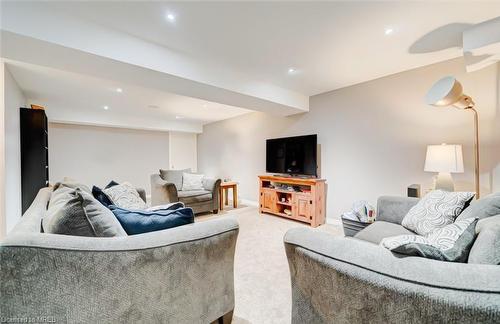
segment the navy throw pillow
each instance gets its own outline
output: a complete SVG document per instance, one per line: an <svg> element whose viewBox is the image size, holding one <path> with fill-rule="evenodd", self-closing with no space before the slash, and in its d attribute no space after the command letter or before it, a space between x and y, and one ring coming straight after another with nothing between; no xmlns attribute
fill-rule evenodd
<svg viewBox="0 0 500 324"><path fill-rule="evenodd" d="M92 194L94 198L100 202L104 206L109 208L110 205L113 205L113 203L111 199L102 191L102 189L96 186L93 186L92 189Z"/></svg>
<svg viewBox="0 0 500 324"><path fill-rule="evenodd" d="M119 185L119 183L115 182L117 181L111 180L105 188L106 189L107 189L114 186Z"/></svg>
<svg viewBox="0 0 500 324"><path fill-rule="evenodd" d="M181 208L174 210L159 210L155 211L131 210L120 208L114 205L109 206L109 207L119 221L123 228L127 233L128 235L132 235L167 229L192 223L194 223L194 214L192 208Z"/></svg>

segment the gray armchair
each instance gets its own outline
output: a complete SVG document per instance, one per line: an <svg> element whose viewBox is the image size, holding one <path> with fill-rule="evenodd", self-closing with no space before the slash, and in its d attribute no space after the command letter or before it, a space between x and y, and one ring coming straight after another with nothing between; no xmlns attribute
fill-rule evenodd
<svg viewBox="0 0 500 324"><path fill-rule="evenodd" d="M409 232L400 225L402 219L407 212L418 200L407 198L383 197L379 199L377 222L367 227L354 238L332 236L331 234L306 228L299 228L288 231L284 239L290 270L292 286L292 323L487 323L500 322L500 265L445 262L417 257L408 257L398 256L376 244L384 236L392 236ZM488 233L479 233L478 240Z"/></svg>
<svg viewBox="0 0 500 324"><path fill-rule="evenodd" d="M203 190L195 190L185 191L179 190L174 183L168 182L161 177L160 174L154 174L150 176L151 182L151 198L152 206L161 205L179 201L184 203L188 207L192 208L195 214L206 212L218 213L219 209L219 196L221 179L209 179L207 178L203 180Z"/></svg>
<svg viewBox="0 0 500 324"><path fill-rule="evenodd" d="M0 315L5 319L46 317L50 322L63 323L209 323L214 321L230 324L234 307L234 285L233 272L235 247L238 234L238 223L231 219L217 219L144 234L122 237L97 238L41 233L40 224L50 198L51 188L41 189L33 203L23 216L20 222L0 245Z"/></svg>

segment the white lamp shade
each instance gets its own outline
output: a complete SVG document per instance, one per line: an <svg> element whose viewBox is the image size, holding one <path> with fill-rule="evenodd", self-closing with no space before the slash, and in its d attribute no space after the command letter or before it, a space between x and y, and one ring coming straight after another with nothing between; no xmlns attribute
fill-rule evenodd
<svg viewBox="0 0 500 324"><path fill-rule="evenodd" d="M428 145L427 150L424 170L428 172L437 172L456 173L460 173L464 172L462 149L462 145L450 145L443 144L439 145Z"/></svg>

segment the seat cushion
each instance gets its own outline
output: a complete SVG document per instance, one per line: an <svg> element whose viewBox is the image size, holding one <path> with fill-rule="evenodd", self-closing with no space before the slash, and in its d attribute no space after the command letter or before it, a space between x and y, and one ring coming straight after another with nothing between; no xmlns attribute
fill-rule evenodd
<svg viewBox="0 0 500 324"><path fill-rule="evenodd" d="M384 238L393 236L404 235L415 235L415 233L407 229L400 225L393 223L382 221L377 221L357 233L354 237L358 239L370 242L375 244L379 244Z"/></svg>
<svg viewBox="0 0 500 324"><path fill-rule="evenodd" d="M204 190L193 190L191 191L180 191L178 192L178 196L180 201L186 204L198 203L199 202L204 202L212 200L212 194L210 191Z"/></svg>

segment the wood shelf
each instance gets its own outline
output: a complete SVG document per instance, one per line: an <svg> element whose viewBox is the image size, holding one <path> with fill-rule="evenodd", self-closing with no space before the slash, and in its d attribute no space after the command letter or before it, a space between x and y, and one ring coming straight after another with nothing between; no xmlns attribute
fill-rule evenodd
<svg viewBox="0 0 500 324"><path fill-rule="evenodd" d="M325 179L298 178L277 176L264 175L259 177L260 203L259 211L262 213L268 213L283 217L309 223L313 228L325 223L326 202L325 197ZM273 184L278 184L297 187L308 190L304 192L298 190L294 191L277 188L269 188ZM285 208L291 210L291 216L283 212ZM285 196L288 202L280 201Z"/></svg>

